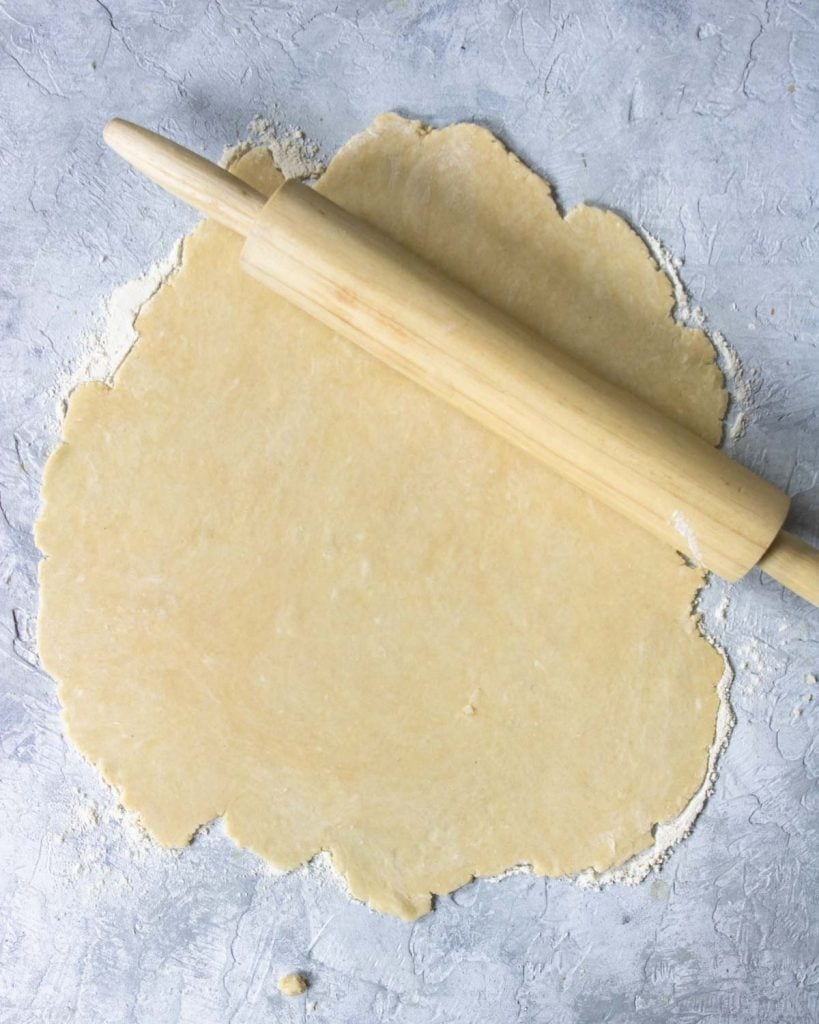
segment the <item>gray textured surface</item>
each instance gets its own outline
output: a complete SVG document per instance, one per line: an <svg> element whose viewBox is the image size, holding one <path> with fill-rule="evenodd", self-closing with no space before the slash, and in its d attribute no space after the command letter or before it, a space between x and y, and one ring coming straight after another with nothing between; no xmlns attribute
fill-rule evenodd
<svg viewBox="0 0 819 1024"><path fill-rule="evenodd" d="M260 113L298 124L329 153L377 113L391 108L439 123L476 117L554 181L566 207L583 198L616 208L666 242L684 261L682 274L695 300L739 352L754 383L748 430L731 448L794 496L794 524L816 541L819 518L819 311L815 296L819 207L819 8L815 2L597 1L286 3L281 0L1 0L0 8L0 216L2 220L0 391L0 1021L395 1022L803 1022L819 1019L817 703L805 700L819 667L819 614L756 573L732 590L714 581L703 599L707 620L737 669L733 700L738 721L712 799L694 831L657 877L639 886L594 892L526 876L467 886L414 926L376 915L349 901L328 872L315 868L276 878L213 828L180 856L152 848L115 814L116 800L63 737L54 685L39 669L33 643L37 553L31 539L41 468L59 433L51 390L76 359L101 297L164 253L195 217L142 183L100 146L100 126L113 114L139 119L215 156ZM278 975L296 966L312 975L316 1012L275 992Z"/></svg>

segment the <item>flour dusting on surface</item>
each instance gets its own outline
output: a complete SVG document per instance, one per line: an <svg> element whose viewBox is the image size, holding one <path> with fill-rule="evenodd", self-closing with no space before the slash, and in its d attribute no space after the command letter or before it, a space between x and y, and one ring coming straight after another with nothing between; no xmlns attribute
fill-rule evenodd
<svg viewBox="0 0 819 1024"><path fill-rule="evenodd" d="M682 325L702 330L711 341L717 354L717 362L724 375L729 394L730 402L724 421L724 437L733 440L741 437L745 431L757 384L755 371L750 373L744 370L737 353L720 331L710 328L702 307L693 304L679 273L684 263L679 257L674 256L663 242L645 230L637 230L650 250L660 270L665 274L672 286L674 298L673 316Z"/></svg>
<svg viewBox="0 0 819 1024"><path fill-rule="evenodd" d="M301 128L292 126L281 128L268 118L256 117L250 124L247 138L234 146L226 147L222 156L221 162L225 167L229 167L244 154L254 148L263 147L268 149L276 166L287 179L294 178L304 180L316 178L326 169L318 146L307 139Z"/></svg>
<svg viewBox="0 0 819 1024"><path fill-rule="evenodd" d="M680 509L678 509L673 512L670 520L671 524L680 536L685 540L691 555L699 564L703 564L703 557L698 538L693 528Z"/></svg>
<svg viewBox="0 0 819 1024"><path fill-rule="evenodd" d="M116 372L137 340L136 321L144 307L182 265L184 239L180 239L174 245L169 255L155 263L139 277L121 285L102 301L94 326L81 339L81 354L78 360L59 377L53 390L63 412L72 391L80 384L88 381L99 380L112 385Z"/></svg>

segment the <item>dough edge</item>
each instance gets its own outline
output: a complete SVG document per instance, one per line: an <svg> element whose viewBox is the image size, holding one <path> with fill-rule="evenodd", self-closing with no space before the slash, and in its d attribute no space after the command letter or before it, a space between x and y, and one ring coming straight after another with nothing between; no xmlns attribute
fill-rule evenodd
<svg viewBox="0 0 819 1024"><path fill-rule="evenodd" d="M730 701L730 691L733 675L725 653L703 629L702 618L696 611L700 593L709 582L706 576L693 599L691 613L695 628L723 659L723 674L717 685L718 707L714 739L708 752L707 765L702 783L678 816L655 825L653 844L619 865L601 872L589 868L575 875L553 876L572 880L585 887L598 888L612 883L637 884L662 865L672 851L691 831L714 788L719 757L728 742L735 720ZM112 318L105 333L105 353L117 353L106 372L99 372L101 386L113 386L118 368L138 339L133 323L156 292L167 284L183 264L185 238L175 243L170 255L145 274L123 285L127 317ZM354 895L340 870L334 868L333 877L351 899L410 920L421 916L433 907L436 896L445 894L430 893L428 899L409 902L401 907L379 907L377 901ZM624 220L624 226L630 227L646 245L662 273L668 278L677 295L685 291L671 265L660 265L651 239ZM459 889L479 879L495 882L516 873L536 873L530 863L515 864L495 875L474 875L464 880ZM92 760L78 748L116 793L125 809L139 811L138 807L129 803L128 792L109 781L105 763ZM400 120L420 134L434 130L420 121L408 120L390 112L376 118L362 134L372 133L386 118ZM333 862L333 850L320 850L302 864L305 869L319 871L328 857ZM79 373L73 379L62 382L60 398L63 408L80 377L86 384L95 382ZM187 842L192 842L198 833L224 817L219 815L195 828ZM249 151L247 144L239 144L227 166ZM56 465L61 451L70 443L64 439L48 460ZM528 170L518 156L507 149L501 141L492 136L494 142L506 150L508 156ZM564 218L569 218L580 206L560 212ZM72 731L63 707L63 718L73 743ZM551 184L539 178L552 196ZM469 125L477 131L491 133L477 125ZM130 337L124 329L127 320L130 327ZM46 515L41 508L38 524ZM235 840L227 824L226 831ZM282 873L295 869L285 868Z"/></svg>

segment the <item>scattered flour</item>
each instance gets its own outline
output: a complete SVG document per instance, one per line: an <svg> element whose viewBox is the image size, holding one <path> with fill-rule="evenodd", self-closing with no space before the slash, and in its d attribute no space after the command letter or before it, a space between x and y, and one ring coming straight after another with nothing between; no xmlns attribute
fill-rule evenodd
<svg viewBox="0 0 819 1024"><path fill-rule="evenodd" d="M296 178L301 180L317 178L325 169L325 164L320 158L319 147L306 139L303 130L293 126L283 129L270 120L258 116L250 123L248 137L237 145L224 148L221 163L228 168L240 157L251 149L263 146L269 150L276 165L286 178Z"/></svg>
<svg viewBox="0 0 819 1024"><path fill-rule="evenodd" d="M727 592L722 597L719 602L714 611L715 619L720 623L725 623L727 620L727 615L730 604L729 596Z"/></svg>
<svg viewBox="0 0 819 1024"><path fill-rule="evenodd" d="M115 791L100 780L107 793L95 800L76 787L66 809L62 830L46 836L49 874L69 888L77 905L88 906L115 898L117 893L138 893L146 888L148 878L157 867L173 868L178 860L179 852L165 849L153 842L133 814L125 811L118 803Z"/></svg>
<svg viewBox="0 0 819 1024"><path fill-rule="evenodd" d="M137 340L135 324L142 309L182 264L184 238L175 243L171 253L151 266L143 275L116 288L102 303L93 327L81 338L81 356L57 380L52 390L59 404L60 413L64 415L70 393L83 382L94 380L112 384L116 372Z"/></svg>
<svg viewBox="0 0 819 1024"><path fill-rule="evenodd" d="M717 361L723 372L730 397L730 404L724 423L725 436L731 440L741 437L745 430L757 387L757 373L744 370L737 354L721 332L708 328L705 314L700 306L693 305L680 276L682 262L679 257L673 256L663 242L643 230L642 236L660 268L670 280L674 295L674 315L676 320L686 326L703 330L711 340L717 353Z"/></svg>
<svg viewBox="0 0 819 1024"><path fill-rule="evenodd" d="M127 845L129 858L136 863L143 863L154 853L160 852L173 857L173 851L168 851L158 846L142 826L136 814L128 811L117 802L115 790L104 783L110 792L110 799L104 804L96 803L79 789L75 789L71 809L71 818L68 827L54 839L60 844L70 839L81 839L84 852L80 870L100 860L105 843L105 834L109 825L116 829L115 835Z"/></svg>
<svg viewBox="0 0 819 1024"><path fill-rule="evenodd" d="M99 825L100 819L97 808L91 804L80 806L77 810L77 819L80 824L90 829Z"/></svg>
<svg viewBox="0 0 819 1024"><path fill-rule="evenodd" d="M791 714L791 720L796 721L801 718L804 712L814 700L814 696L812 692L807 692L800 697L792 709Z"/></svg>
<svg viewBox="0 0 819 1024"><path fill-rule="evenodd" d="M691 525L680 510L675 510L672 514L671 519L671 523L680 536L686 541L690 553L699 565L703 563L703 557L697 536Z"/></svg>
<svg viewBox="0 0 819 1024"><path fill-rule="evenodd" d="M742 436L747 426L748 416L751 410L758 387L758 370L746 371L743 367L735 350L727 341L720 331L711 331L710 336L717 350L732 400L726 419L727 437L733 440Z"/></svg>

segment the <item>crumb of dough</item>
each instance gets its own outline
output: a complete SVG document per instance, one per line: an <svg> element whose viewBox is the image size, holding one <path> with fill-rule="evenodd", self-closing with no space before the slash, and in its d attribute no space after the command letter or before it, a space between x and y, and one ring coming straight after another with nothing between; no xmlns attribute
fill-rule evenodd
<svg viewBox="0 0 819 1024"><path fill-rule="evenodd" d="M311 1013L316 1011L318 1005L316 1001L309 1001L306 1005L306 1010Z"/></svg>
<svg viewBox="0 0 819 1024"><path fill-rule="evenodd" d="M283 995L290 996L300 996L308 989L309 983L305 977L297 973L291 973L283 976L278 983L278 988Z"/></svg>

